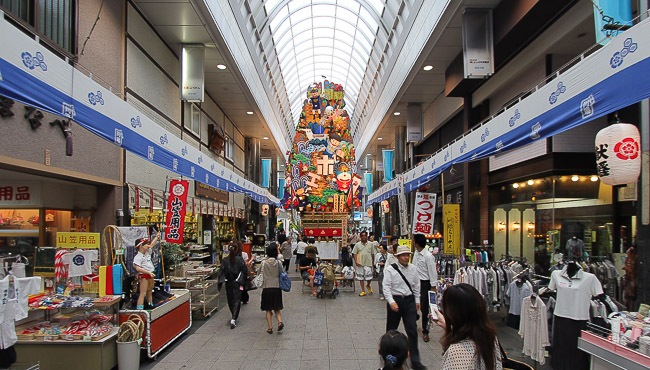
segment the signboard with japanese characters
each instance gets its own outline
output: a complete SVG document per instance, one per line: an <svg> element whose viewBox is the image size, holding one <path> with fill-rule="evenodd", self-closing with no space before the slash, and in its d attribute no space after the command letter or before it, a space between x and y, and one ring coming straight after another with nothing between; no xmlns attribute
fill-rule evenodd
<svg viewBox="0 0 650 370"><path fill-rule="evenodd" d="M59 248L76 249L74 248L91 249L96 249L100 247L100 233L93 233L71 232L57 232L56 237L56 247Z"/></svg>
<svg viewBox="0 0 650 370"><path fill-rule="evenodd" d="M460 256L460 204L443 204L444 232L444 254Z"/></svg>
<svg viewBox="0 0 650 370"><path fill-rule="evenodd" d="M436 193L429 193L417 192L415 199L415 207L413 217L413 223L412 234L433 234L434 226L434 221L436 201Z"/></svg>
<svg viewBox="0 0 650 370"><path fill-rule="evenodd" d="M0 207L41 207L41 182L25 181L18 181L16 182L0 182Z"/></svg>
<svg viewBox="0 0 650 370"><path fill-rule="evenodd" d="M408 209L406 199L405 190L403 184L403 177L399 175L398 180L398 203L399 211L400 233L402 235L407 235L409 231L408 224Z"/></svg>
<svg viewBox="0 0 650 370"><path fill-rule="evenodd" d="M166 219L165 240L170 243L181 244L183 241L184 225L186 209L186 205L189 186L189 182L185 180L171 180L170 183L168 205Z"/></svg>
<svg viewBox="0 0 650 370"><path fill-rule="evenodd" d="M618 123L609 126L599 131L596 136L595 143L595 148L597 171L601 181L605 184L613 186L618 185L625 185L631 183L636 183L640 174L641 165L640 134L638 128L632 124L622 123Z"/></svg>

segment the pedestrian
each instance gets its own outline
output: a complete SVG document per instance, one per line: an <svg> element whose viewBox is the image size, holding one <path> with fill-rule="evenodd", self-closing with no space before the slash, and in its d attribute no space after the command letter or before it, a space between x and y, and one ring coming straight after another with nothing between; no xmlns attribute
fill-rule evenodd
<svg viewBox="0 0 650 370"><path fill-rule="evenodd" d="M225 280L226 293L229 309L231 313L230 328L233 329L236 327L236 322L239 316L241 304L241 295L246 283L248 271L246 264L239 253L237 244L231 243L229 247L229 255L222 260L221 266Z"/></svg>
<svg viewBox="0 0 650 370"><path fill-rule="evenodd" d="M420 302L428 302L428 291L435 291L438 278L436 267L435 258L428 249L426 243L426 237L422 234L415 234L413 238L414 242L415 252L413 256L413 263L416 267L420 286ZM420 307L421 312L423 340L425 342L430 342L429 331L430 326L429 313L429 304L422 304Z"/></svg>
<svg viewBox="0 0 650 370"><path fill-rule="evenodd" d="M379 292L379 299L384 300L383 288L382 283L383 285L384 270L388 253L387 251L388 247L385 242L382 242L378 253L376 253L374 261L375 261L375 272L377 276Z"/></svg>
<svg viewBox="0 0 650 370"><path fill-rule="evenodd" d="M278 241L280 244L280 250L282 257L282 263L285 271L288 272L292 255L291 241L291 237L281 234L278 239Z"/></svg>
<svg viewBox="0 0 650 370"><path fill-rule="evenodd" d="M305 256L305 250L307 247L307 242L308 238L304 235L301 240L297 243L296 254L296 271L297 273L299 269L298 267L301 261Z"/></svg>
<svg viewBox="0 0 650 370"><path fill-rule="evenodd" d="M352 251L356 265L356 277L359 282L361 290L359 296L363 297L367 294L373 294L371 283L373 276L374 257L377 249L374 243L368 240L368 234L366 231L362 231L359 235L360 241L356 243Z"/></svg>
<svg viewBox="0 0 650 370"><path fill-rule="evenodd" d="M231 242L236 246L237 250L237 255L241 256L246 265L248 272L252 271L251 263L255 260L249 257L248 253L243 250L243 244L238 240ZM241 303L245 305L248 303L250 298L246 284L245 283L241 292Z"/></svg>
<svg viewBox="0 0 650 370"><path fill-rule="evenodd" d="M405 368L404 365L408 356L409 347L408 338L402 333L396 330L390 330L380 337L378 352L385 366L381 370L401 370Z"/></svg>
<svg viewBox="0 0 650 370"><path fill-rule="evenodd" d="M411 368L415 370L428 369L421 362L418 347L417 320L418 312L420 309L420 285L416 267L409 263L411 252L409 247L405 246L399 246L396 251L395 255L398 260L398 263L387 266L384 271L383 288L385 298L387 302L387 314L386 331L397 329L401 320L403 323L409 342L409 353L411 360Z"/></svg>
<svg viewBox="0 0 650 370"><path fill-rule="evenodd" d="M263 276L261 299L261 310L266 312L267 329L267 333L273 334L273 322L272 317L274 312L278 323L277 331L282 331L284 327L281 311L283 309L282 292L279 283L279 279L281 268L281 264L278 260L278 248L277 243L273 242L266 248L266 254L268 258L262 262L260 272Z"/></svg>
<svg viewBox="0 0 650 370"><path fill-rule="evenodd" d="M388 245L388 252L385 264L387 266L388 266L399 261L397 259L394 255L399 244L399 238L396 236L391 236Z"/></svg>
<svg viewBox="0 0 650 370"><path fill-rule="evenodd" d="M316 257L315 256L315 251L311 248L309 248L305 251L307 252L306 256L302 258L299 264L299 268L301 275L302 281L308 281L311 291L311 295L315 297L317 294L316 286L315 288L313 279L314 281L315 272L317 265Z"/></svg>
<svg viewBox="0 0 650 370"><path fill-rule="evenodd" d="M445 331L440 340L444 352L442 369L450 369L465 368L481 370L502 370L502 358L496 335L496 328L488 316L486 307L483 297L475 288L468 284L463 283L447 288L443 294L441 312L436 309L437 320L433 320Z"/></svg>
<svg viewBox="0 0 650 370"><path fill-rule="evenodd" d="M137 253L133 260L133 266L137 273L137 277L139 281L139 296L138 296L136 309L141 310L154 308L152 295L153 295L155 272L155 268L152 262L150 249L158 242L160 235L159 231L151 242L145 238L140 238L135 241L135 245ZM147 300L147 304L145 306L145 296Z"/></svg>

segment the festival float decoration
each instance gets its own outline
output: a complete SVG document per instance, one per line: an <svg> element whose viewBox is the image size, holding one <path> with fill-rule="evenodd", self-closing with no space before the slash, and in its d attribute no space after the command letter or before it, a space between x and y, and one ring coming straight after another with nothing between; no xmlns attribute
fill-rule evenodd
<svg viewBox="0 0 650 370"><path fill-rule="evenodd" d="M282 203L284 209L296 209L300 214L307 235L320 236L341 236L341 230L337 224L336 231L322 225L328 222L317 222L317 219L346 219L354 207L360 207L364 188L362 177L356 173L355 151L350 130L350 118L345 108L345 91L341 85L325 80L324 83L313 83L308 88L307 97L304 101L292 147L286 166L285 194ZM307 227L308 223L314 227Z"/></svg>

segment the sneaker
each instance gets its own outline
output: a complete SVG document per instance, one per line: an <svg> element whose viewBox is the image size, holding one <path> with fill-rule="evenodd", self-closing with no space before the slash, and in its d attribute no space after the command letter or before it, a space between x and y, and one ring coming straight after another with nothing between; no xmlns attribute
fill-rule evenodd
<svg viewBox="0 0 650 370"><path fill-rule="evenodd" d="M385 300L384 296L380 296L379 299L379 300L383 300L381 301Z"/></svg>
<svg viewBox="0 0 650 370"><path fill-rule="evenodd" d="M235 319L231 319L230 322L230 328L233 329L236 327L236 323Z"/></svg>

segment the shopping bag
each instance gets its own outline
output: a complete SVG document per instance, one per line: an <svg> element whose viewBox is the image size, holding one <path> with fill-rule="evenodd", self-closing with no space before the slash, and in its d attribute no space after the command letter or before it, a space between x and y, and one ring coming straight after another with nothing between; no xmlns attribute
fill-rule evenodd
<svg viewBox="0 0 650 370"><path fill-rule="evenodd" d="M279 281L280 289L285 292L290 292L291 288L291 281L288 274L282 268L280 263L278 263L279 275Z"/></svg>
<svg viewBox="0 0 650 370"><path fill-rule="evenodd" d="M113 267L112 282L113 280L113 294L116 295L120 295L123 293L122 290L123 268L121 264L114 264Z"/></svg>
<svg viewBox="0 0 650 370"><path fill-rule="evenodd" d="M313 285L316 286L320 286L323 284L324 276L323 272L319 271L316 271L314 275Z"/></svg>
<svg viewBox="0 0 650 370"><path fill-rule="evenodd" d="M254 277L252 281L252 283L255 287L260 288L262 287L263 283L263 275L264 274L260 273Z"/></svg>

